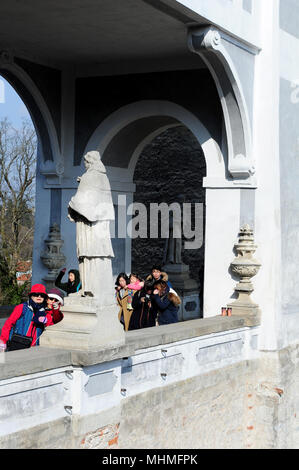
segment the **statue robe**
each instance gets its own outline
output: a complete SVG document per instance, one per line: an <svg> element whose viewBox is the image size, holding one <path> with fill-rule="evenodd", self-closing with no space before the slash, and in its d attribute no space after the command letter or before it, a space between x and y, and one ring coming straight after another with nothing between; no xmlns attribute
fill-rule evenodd
<svg viewBox="0 0 299 470"><path fill-rule="evenodd" d="M106 288L110 293L110 287L105 286L105 279L112 278L111 258L114 256L110 234L110 220L114 220L114 210L109 181L106 174L90 167L81 177L77 192L71 199L69 203L69 212L71 220L76 221L76 233L77 255L79 262L79 269L83 292L90 292L95 296L99 296L101 289Z"/></svg>

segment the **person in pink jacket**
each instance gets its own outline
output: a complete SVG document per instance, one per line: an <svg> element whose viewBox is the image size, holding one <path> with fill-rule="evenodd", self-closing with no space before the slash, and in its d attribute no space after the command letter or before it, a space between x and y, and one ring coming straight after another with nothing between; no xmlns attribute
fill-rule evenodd
<svg viewBox="0 0 299 470"><path fill-rule="evenodd" d="M130 282L127 286L128 292L128 298L127 307L130 311L131 310L133 309L132 304L133 297L136 291L137 291L141 290L144 286L144 282L137 274L133 273L131 273L129 277Z"/></svg>

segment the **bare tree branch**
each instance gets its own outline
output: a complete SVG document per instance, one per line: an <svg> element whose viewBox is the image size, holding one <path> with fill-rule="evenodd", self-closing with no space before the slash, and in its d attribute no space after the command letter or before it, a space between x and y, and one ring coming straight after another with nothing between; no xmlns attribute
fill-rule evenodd
<svg viewBox="0 0 299 470"><path fill-rule="evenodd" d="M16 283L16 277L17 265L22 259L24 253L28 253L28 247L24 250L27 242L32 239L33 229L33 203L36 161L36 151L37 145L35 132L31 122L24 120L20 129L14 129L7 118L0 120L0 272L6 269L6 273L2 273L2 277L5 275L9 278L9 282Z"/></svg>

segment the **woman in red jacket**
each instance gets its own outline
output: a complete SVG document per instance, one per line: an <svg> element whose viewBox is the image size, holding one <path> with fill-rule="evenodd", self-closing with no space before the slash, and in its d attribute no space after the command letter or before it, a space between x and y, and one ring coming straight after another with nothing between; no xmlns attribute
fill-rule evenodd
<svg viewBox="0 0 299 470"><path fill-rule="evenodd" d="M14 333L22 337L26 337L32 340L30 346L35 346L39 345L39 339L45 328L45 326L50 326L54 324L52 309L47 311L47 293L44 285L40 284L34 284L31 289L28 302L17 305L10 316L3 325L0 338L0 345L2 350L9 349L9 341L11 340ZM55 323L60 320L56 317Z"/></svg>

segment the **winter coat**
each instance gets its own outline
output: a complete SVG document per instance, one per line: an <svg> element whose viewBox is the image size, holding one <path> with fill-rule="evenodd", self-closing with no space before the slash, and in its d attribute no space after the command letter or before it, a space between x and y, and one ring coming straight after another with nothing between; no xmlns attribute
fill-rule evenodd
<svg viewBox="0 0 299 470"><path fill-rule="evenodd" d="M174 323L178 322L178 311L181 301L177 294L173 292L170 292L170 288L167 286L164 294L160 297L158 293L153 295L158 311L158 324L161 325Z"/></svg>
<svg viewBox="0 0 299 470"><path fill-rule="evenodd" d="M44 326L40 323L33 322L34 312L32 308L26 301L25 303L16 306L11 314L2 327L0 339L6 344L11 337L14 332L24 336L32 337L33 339L31 347L39 345L39 338L43 332L46 326L51 326L61 320L57 319L62 315L57 313L54 315L51 310L45 309L43 312L47 319L47 321Z"/></svg>
<svg viewBox="0 0 299 470"><path fill-rule="evenodd" d="M68 271L74 273L75 277L75 279L73 282L69 281L65 283L61 282L62 279L65 273L64 271L60 271L60 272L57 277L55 282L55 286L61 289L67 293L67 295L78 292L81 287L79 271L75 269L70 269L72 270Z"/></svg>
<svg viewBox="0 0 299 470"><path fill-rule="evenodd" d="M134 295L132 303L133 311L130 320L129 326L129 330L133 330L143 328L151 327L155 326L156 322L157 312L157 306L153 301L153 297L154 296L150 295L151 306L149 308L149 304L141 301L141 298L146 296L146 292L144 290L138 291Z"/></svg>
<svg viewBox="0 0 299 470"><path fill-rule="evenodd" d="M61 312L60 308L56 309L52 307L52 309L47 308L45 309L48 319L48 314L50 314L52 319L53 324L59 323L64 317L63 313ZM47 321L46 326L50 326L48 322Z"/></svg>
<svg viewBox="0 0 299 470"><path fill-rule="evenodd" d="M160 278L157 280L162 280L166 282L170 289L172 286L169 280L168 279L168 274L165 272L161 272ZM152 274L151 274L146 277L146 281L149 281L153 283L156 282Z"/></svg>
<svg viewBox="0 0 299 470"><path fill-rule="evenodd" d="M129 290L125 287L123 297L121 297L120 291L116 291L116 299L118 304L120 308L118 316L119 321L120 321L124 326L125 331L128 331L130 319L132 314L132 310L127 309L128 305L128 300Z"/></svg>

